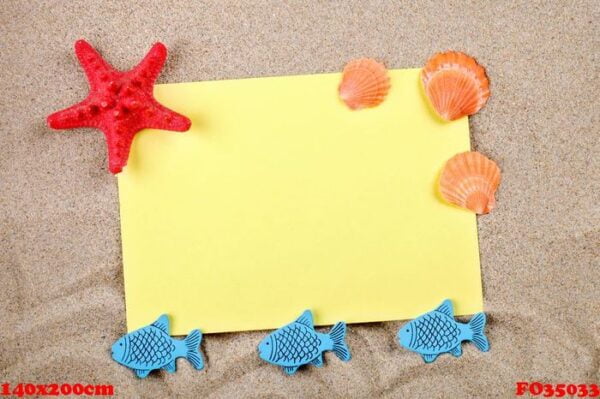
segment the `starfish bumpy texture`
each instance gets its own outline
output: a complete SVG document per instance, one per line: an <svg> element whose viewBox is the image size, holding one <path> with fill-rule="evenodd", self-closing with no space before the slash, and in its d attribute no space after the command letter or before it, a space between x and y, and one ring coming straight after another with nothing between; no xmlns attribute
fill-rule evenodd
<svg viewBox="0 0 600 399"><path fill-rule="evenodd" d="M47 120L50 127L56 129L66 129L84 127L89 127L101 129L105 135L108 151L109 170L114 174L120 173L127 162L132 141L136 133L142 129L149 128L177 131L187 131L192 124L189 119L161 105L153 98L153 86L163 66L167 56L167 48L161 43L156 43L140 63L130 71L124 72L118 71L106 62L90 44L83 40L78 40L75 44L76 54L89 82L90 90L88 97L79 103L50 115Z"/></svg>

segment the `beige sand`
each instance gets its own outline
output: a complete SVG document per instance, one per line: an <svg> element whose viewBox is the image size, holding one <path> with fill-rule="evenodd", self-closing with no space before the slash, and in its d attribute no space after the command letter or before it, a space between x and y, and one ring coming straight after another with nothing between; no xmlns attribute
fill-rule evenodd
<svg viewBox="0 0 600 399"><path fill-rule="evenodd" d="M599 94L600 5L597 1L551 2L454 2L440 7L437 2L321 1L302 2L256 1L220 1L188 7L187 1L155 2L154 6L112 1L4 1L0 9L1 130L0 146L0 382L30 382L113 383L119 397L426 397L511 397L516 380L582 384L600 380L600 265ZM181 359L177 375L155 374L142 382L109 358L108 348L125 330L125 321L116 179L108 173L103 135L91 130L52 132L45 125L46 114L82 99L88 87L75 59L71 45L79 37L86 37L117 67L128 68L138 61L156 39L166 43L171 53L159 82L172 82L339 71L345 61L358 56L375 56L394 68L421 66L432 52L452 48L474 55L487 67L492 83L492 99L483 111L471 119L473 147L498 161L504 173L496 212L479 219L485 307L489 315L488 335L493 349L485 354L466 344L460 361L447 356L428 366L417 356L399 348L393 338L401 322L351 326L348 339L355 358L347 365L327 354L325 369L310 368L291 378L257 359L255 346L263 333L210 335L203 345L208 368L198 373Z"/></svg>

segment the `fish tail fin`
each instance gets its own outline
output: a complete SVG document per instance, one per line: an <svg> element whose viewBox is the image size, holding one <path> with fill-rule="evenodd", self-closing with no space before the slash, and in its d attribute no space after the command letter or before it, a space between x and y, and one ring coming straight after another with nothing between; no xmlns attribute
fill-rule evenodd
<svg viewBox="0 0 600 399"><path fill-rule="evenodd" d="M204 368L204 363L202 357L199 350L199 346L202 339L202 333L196 329L192 331L184 340L187 349L186 358L191 362L195 369L200 370Z"/></svg>
<svg viewBox="0 0 600 399"><path fill-rule="evenodd" d="M484 330L486 321L486 317L484 313L478 313L470 320L468 324L472 332L473 336L472 340L476 346L480 351L487 352L490 348L489 343L487 338L484 334Z"/></svg>
<svg viewBox="0 0 600 399"><path fill-rule="evenodd" d="M329 334L329 335L333 342L333 351L339 359L345 362L350 361L351 357L350 351L345 341L346 329L346 324L343 322L337 322L332 329Z"/></svg>

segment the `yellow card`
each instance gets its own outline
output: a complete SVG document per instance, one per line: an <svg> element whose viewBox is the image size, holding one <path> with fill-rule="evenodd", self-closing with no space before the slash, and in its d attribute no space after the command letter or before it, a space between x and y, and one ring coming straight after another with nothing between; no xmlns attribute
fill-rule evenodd
<svg viewBox="0 0 600 399"><path fill-rule="evenodd" d="M420 88L419 69L390 71L392 88L381 107L353 112L337 99L338 74L281 77L159 85L154 91L158 101L192 119L192 129L185 133L145 130L136 136L128 165L118 178L120 197L127 319L129 331L148 324L164 313L171 315L171 334L186 334L195 327L207 333L276 328L294 320L304 309L312 309L318 326L343 320L350 323L408 319L435 308L446 298L453 299L457 315L482 311L482 294L475 215L447 204L438 197L436 185L443 163L454 154L470 149L467 117L451 123L440 121L429 108Z"/></svg>

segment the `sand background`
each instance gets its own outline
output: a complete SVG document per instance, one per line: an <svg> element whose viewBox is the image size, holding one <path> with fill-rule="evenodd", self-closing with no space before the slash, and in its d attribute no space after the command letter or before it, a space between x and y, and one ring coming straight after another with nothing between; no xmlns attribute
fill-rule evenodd
<svg viewBox="0 0 600 399"><path fill-rule="evenodd" d="M596 1L453 1L449 2L333 1L221 1L209 2L25 1L3 0L0 10L0 295L0 382L112 383L119 397L424 397L512 397L516 380L560 383L600 382L600 209L600 160L599 105L600 4ZM208 368L197 373L182 359L176 376L158 372L142 382L109 358L108 347L126 330L116 178L108 173L103 135L93 130L54 132L45 126L46 115L84 98L88 86L72 52L75 39L86 38L116 67L127 70L140 60L155 40L163 41L171 51L159 83L340 71L346 61L363 55L382 59L391 68L420 67L433 52L456 48L477 57L486 67L492 83L492 98L482 112L470 119L474 148L497 160L504 173L496 211L479 219L484 298L492 351L484 355L468 344L460 361L446 356L428 366L417 356L399 348L393 338L401 322L352 325L348 339L355 358L347 365L327 354L325 369L308 368L292 378L257 359L255 347L263 332L210 335L203 343Z"/></svg>

